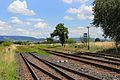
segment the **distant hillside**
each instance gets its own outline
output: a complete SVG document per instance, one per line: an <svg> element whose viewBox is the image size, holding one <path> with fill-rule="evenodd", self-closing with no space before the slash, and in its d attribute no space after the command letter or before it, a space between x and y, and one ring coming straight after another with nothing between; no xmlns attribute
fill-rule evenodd
<svg viewBox="0 0 120 80"><path fill-rule="evenodd" d="M77 42L81 42L81 39L79 38L72 38ZM96 39L92 38L90 38L94 41Z"/></svg>
<svg viewBox="0 0 120 80"><path fill-rule="evenodd" d="M33 37L21 36L0 36L0 40L3 41L44 41L46 39L42 38L38 39Z"/></svg>
<svg viewBox="0 0 120 80"><path fill-rule="evenodd" d="M23 36L0 36L0 40L3 41L44 41L45 39L46 38L42 38L38 39L33 37ZM80 38L72 38L77 42L81 42ZM96 38L92 38L94 42L95 39ZM103 40L105 39L100 39Z"/></svg>
<svg viewBox="0 0 120 80"><path fill-rule="evenodd" d="M71 38L73 39L77 42L81 42L80 38ZM95 38L90 38L94 41L95 41ZM106 39L107 40L109 41L111 39ZM102 40L104 41L105 39L101 39Z"/></svg>

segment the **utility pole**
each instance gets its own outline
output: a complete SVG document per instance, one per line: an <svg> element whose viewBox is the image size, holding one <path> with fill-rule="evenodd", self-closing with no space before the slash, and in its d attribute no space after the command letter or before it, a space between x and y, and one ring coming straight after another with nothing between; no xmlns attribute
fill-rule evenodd
<svg viewBox="0 0 120 80"><path fill-rule="evenodd" d="M90 50L89 38L90 38L89 33L89 29L90 27L88 25L87 29L88 27L88 50Z"/></svg>
<svg viewBox="0 0 120 80"><path fill-rule="evenodd" d="M66 41L66 32L64 32L64 36L65 40L64 47L67 45L65 45Z"/></svg>

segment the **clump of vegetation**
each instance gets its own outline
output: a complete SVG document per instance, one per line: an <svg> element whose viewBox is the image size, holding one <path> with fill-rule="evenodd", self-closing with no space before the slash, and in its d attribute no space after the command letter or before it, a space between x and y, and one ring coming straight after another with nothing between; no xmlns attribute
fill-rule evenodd
<svg viewBox="0 0 120 80"><path fill-rule="evenodd" d="M4 43L6 41L0 41L0 44Z"/></svg>
<svg viewBox="0 0 120 80"><path fill-rule="evenodd" d="M96 38L95 41L96 42L100 42L101 41L100 38Z"/></svg>
<svg viewBox="0 0 120 80"><path fill-rule="evenodd" d="M16 73L16 68L17 70L18 66L15 60L15 53L14 49L15 51L15 46L8 46L10 47L6 46L0 45L0 80L15 80L16 77L18 77Z"/></svg>
<svg viewBox="0 0 120 80"><path fill-rule="evenodd" d="M41 50L40 48L39 50L39 46L17 46L16 49L17 47L16 52L17 53L36 53L44 55L48 55L50 54L46 52Z"/></svg>
<svg viewBox="0 0 120 80"><path fill-rule="evenodd" d="M51 38L47 38L47 43L52 44L54 40L54 39L50 37Z"/></svg>
<svg viewBox="0 0 120 80"><path fill-rule="evenodd" d="M3 42L2 45L5 46L10 46L14 43L11 41L6 41L8 42Z"/></svg>
<svg viewBox="0 0 120 80"><path fill-rule="evenodd" d="M71 38L67 40L66 43L72 44L77 42L73 39Z"/></svg>
<svg viewBox="0 0 120 80"><path fill-rule="evenodd" d="M15 42L14 43L14 44L25 45L30 45L30 43L26 41L22 42L24 41L17 41Z"/></svg>

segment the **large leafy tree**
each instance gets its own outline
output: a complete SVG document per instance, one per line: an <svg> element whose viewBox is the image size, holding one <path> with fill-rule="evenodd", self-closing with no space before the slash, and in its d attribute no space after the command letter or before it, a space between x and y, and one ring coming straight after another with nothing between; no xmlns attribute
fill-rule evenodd
<svg viewBox="0 0 120 80"><path fill-rule="evenodd" d="M116 47L120 40L120 0L95 0L93 3L93 10L94 14L93 12L94 18L93 23L96 27L100 27L102 28L104 32L104 36L108 37L116 41L114 42L117 42Z"/></svg>
<svg viewBox="0 0 120 80"><path fill-rule="evenodd" d="M68 40L68 28L64 27L64 25L65 24L61 23L57 25L56 28L52 34L51 32L51 37L58 36L60 41L61 41L62 47L65 42L67 38Z"/></svg>

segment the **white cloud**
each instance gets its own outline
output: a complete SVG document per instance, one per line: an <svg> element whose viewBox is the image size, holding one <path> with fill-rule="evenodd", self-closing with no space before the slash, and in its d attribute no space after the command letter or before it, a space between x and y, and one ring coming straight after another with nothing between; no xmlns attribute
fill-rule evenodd
<svg viewBox="0 0 120 80"><path fill-rule="evenodd" d="M73 20L73 18L69 16L64 16L64 18L62 19L67 20Z"/></svg>
<svg viewBox="0 0 120 80"><path fill-rule="evenodd" d="M24 22L18 19L20 18L16 17L11 17L12 20L8 22L9 25L16 26L30 26L32 24L29 22Z"/></svg>
<svg viewBox="0 0 120 80"><path fill-rule="evenodd" d="M8 12L15 13L15 14L28 15L35 15L35 12L33 10L29 10L27 7L27 4L25 0L22 2L19 0L14 1L12 4L10 4L8 8Z"/></svg>
<svg viewBox="0 0 120 80"><path fill-rule="evenodd" d="M26 29L25 29L21 27L22 28L16 27L13 26L17 25L15 26L22 25L27 26L30 24L26 22L24 22L20 20L16 17L11 17L13 20L7 22L1 21L0 22L0 35L7 35L12 36L10 35L23 36L29 36L39 38L43 38L50 37L50 33L52 33L54 29L55 28L50 27L47 23L41 22L39 22L31 27L29 27Z"/></svg>
<svg viewBox="0 0 120 80"><path fill-rule="evenodd" d="M8 34L12 31L12 27L10 25L9 26L7 22L1 21L0 22L0 35L10 35Z"/></svg>
<svg viewBox="0 0 120 80"><path fill-rule="evenodd" d="M88 1L89 0L74 0L72 1L84 3Z"/></svg>
<svg viewBox="0 0 120 80"><path fill-rule="evenodd" d="M87 6L84 4L80 6L81 7L77 9L75 8L71 8L66 11L68 13L72 14L76 14L78 19L81 20L87 20L85 19L93 20L94 16L92 15L93 11L92 10L92 6L90 5L91 6Z"/></svg>
<svg viewBox="0 0 120 80"><path fill-rule="evenodd" d="M75 8L70 8L65 12L69 13L74 14L78 12L79 11Z"/></svg>
<svg viewBox="0 0 120 80"><path fill-rule="evenodd" d="M69 29L69 33L70 37L75 38L73 37L77 37L80 38L78 37L83 36L83 34L88 32L88 29L85 27L78 27L75 29ZM95 38L99 37L100 38L104 38L102 36L103 32L101 28L90 27L90 37Z"/></svg>
<svg viewBox="0 0 120 80"><path fill-rule="evenodd" d="M50 33L52 33L54 29L55 28L50 27L47 23L40 22L36 24L32 27L27 29L21 28L14 29L16 28L12 27L10 27L12 26L7 24L9 23L2 21L0 21L0 34L3 35L10 35L25 36L29 36L39 38L43 38L50 37ZM73 37L71 38L75 37L79 37L78 38L81 36L84 36L82 35L88 31L88 29L87 28L82 26L83 27L78 27L73 29L69 28L69 37ZM95 38L99 37L100 38L104 38L102 36L103 32L101 28L90 27L90 37ZM14 16L13 18L15 18Z"/></svg>
<svg viewBox="0 0 120 80"><path fill-rule="evenodd" d="M61 0L66 3L71 4L74 2L78 2L83 3L87 2L89 0Z"/></svg>
<svg viewBox="0 0 120 80"><path fill-rule="evenodd" d="M19 28L18 28L17 27L16 31L20 31L21 32L26 30Z"/></svg>
<svg viewBox="0 0 120 80"><path fill-rule="evenodd" d="M72 0L61 0L64 2L70 4L74 1Z"/></svg>
<svg viewBox="0 0 120 80"><path fill-rule="evenodd" d="M34 28L38 28L43 29L47 27L49 25L46 23L40 22L36 24L35 23Z"/></svg>
<svg viewBox="0 0 120 80"><path fill-rule="evenodd" d="M92 20L93 18L93 14L92 16L93 11L92 10L92 6L90 6L82 5L78 10L78 14L77 15L78 19L83 20L88 19Z"/></svg>
<svg viewBox="0 0 120 80"><path fill-rule="evenodd" d="M3 31L11 29L11 26L6 23L7 22L0 21L0 30L4 30Z"/></svg>
<svg viewBox="0 0 120 80"><path fill-rule="evenodd" d="M35 19L36 18L32 18L30 19L26 19L27 21L31 21L40 22L45 20L39 18Z"/></svg>

